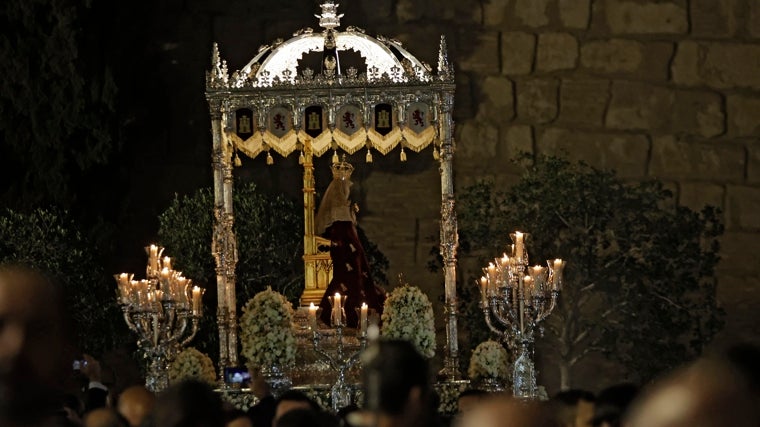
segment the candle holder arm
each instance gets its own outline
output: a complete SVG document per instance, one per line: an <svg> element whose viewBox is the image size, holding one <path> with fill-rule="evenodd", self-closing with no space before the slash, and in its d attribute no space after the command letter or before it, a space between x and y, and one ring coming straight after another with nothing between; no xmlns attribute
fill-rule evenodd
<svg viewBox="0 0 760 427"><path fill-rule="evenodd" d="M190 335L179 344L183 347L187 345L193 339L197 333L199 328L199 317L193 317L192 320L192 325ZM183 330L187 328L185 327L184 326Z"/></svg>

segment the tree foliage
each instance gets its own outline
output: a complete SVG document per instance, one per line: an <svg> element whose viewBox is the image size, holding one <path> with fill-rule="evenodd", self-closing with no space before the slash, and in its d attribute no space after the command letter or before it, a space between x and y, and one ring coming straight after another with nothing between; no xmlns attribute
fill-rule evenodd
<svg viewBox="0 0 760 427"><path fill-rule="evenodd" d="M0 263L10 263L23 265L40 270L52 278L62 287L68 313L72 317L74 337L83 351L94 354L101 354L106 350L113 348L128 334L116 302L115 285L112 278L105 274L95 259L95 248L84 238L76 225L67 217L67 213L54 210L37 209L28 214L7 209L0 217Z"/></svg>
<svg viewBox="0 0 760 427"><path fill-rule="evenodd" d="M76 197L76 187L94 166L105 164L111 152L113 127L108 115L113 112L116 88L110 72L102 63L98 63L98 55L84 55L83 15L89 7L89 0L8 0L0 3L0 75L0 134L0 197L18 206L34 206L50 202L68 207Z"/></svg>
<svg viewBox="0 0 760 427"><path fill-rule="evenodd" d="M569 386L571 367L590 352L599 351L617 361L632 379L644 380L695 357L722 325L722 311L717 305L714 269L719 259L717 237L724 231L717 210L706 206L700 213L676 204L671 193L656 181L626 183L611 172L598 170L584 163L572 163L556 157L542 157L535 160L522 158L525 173L519 183L506 191L495 191L491 183L481 182L465 189L460 195L459 212L462 238L475 248L487 248L492 256L502 253L512 230L532 233L527 245L533 264L544 264L548 257L560 257L568 261L560 304L548 321L545 350L558 353L563 373L563 386Z"/></svg>

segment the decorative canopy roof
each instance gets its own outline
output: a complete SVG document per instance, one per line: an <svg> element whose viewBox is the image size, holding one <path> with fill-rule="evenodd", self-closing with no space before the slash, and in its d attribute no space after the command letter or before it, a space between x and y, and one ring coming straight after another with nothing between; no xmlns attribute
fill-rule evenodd
<svg viewBox="0 0 760 427"><path fill-rule="evenodd" d="M265 87L317 81L331 83L347 81L398 83L415 82L428 82L434 79L431 67L408 52L399 41L381 36L371 37L362 29L350 26L344 31L338 31L342 15L337 12L338 5L331 0L327 0L321 5L322 13L318 15L321 32L308 27L297 31L287 40L278 39L270 45L263 45L251 61L228 77L225 61L220 61L218 50L215 44L213 61L215 68L210 74L208 84L210 88L222 86L232 88ZM439 55L438 80L452 79L445 50L445 42L443 39Z"/></svg>

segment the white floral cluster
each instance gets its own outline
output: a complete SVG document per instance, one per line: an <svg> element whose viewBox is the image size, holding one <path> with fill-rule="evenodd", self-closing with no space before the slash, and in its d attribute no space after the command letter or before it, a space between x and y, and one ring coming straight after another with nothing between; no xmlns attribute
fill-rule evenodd
<svg viewBox="0 0 760 427"><path fill-rule="evenodd" d="M282 367L289 367L295 362L296 342L292 325L293 315L293 310L290 303L283 295L268 288L268 289L257 294L243 307L243 313L239 320L241 333L242 354L248 361L250 367L255 368L278 365Z"/></svg>
<svg viewBox="0 0 760 427"><path fill-rule="evenodd" d="M473 352L469 365L468 374L471 380L477 380L489 378L500 380L505 380L509 378L509 374L508 365L509 367L508 353L500 343L492 340L488 340L479 344Z"/></svg>
<svg viewBox="0 0 760 427"><path fill-rule="evenodd" d="M411 342L424 357L431 358L435 355L436 340L432 305L427 296L417 287L406 284L393 290L388 296L385 302L382 317L382 335L389 338L405 340Z"/></svg>
<svg viewBox="0 0 760 427"><path fill-rule="evenodd" d="M199 380L214 386L216 379L216 371L213 363L209 356L192 347L188 347L180 352L170 366L169 371L169 378L172 383L178 382L183 380L192 379Z"/></svg>

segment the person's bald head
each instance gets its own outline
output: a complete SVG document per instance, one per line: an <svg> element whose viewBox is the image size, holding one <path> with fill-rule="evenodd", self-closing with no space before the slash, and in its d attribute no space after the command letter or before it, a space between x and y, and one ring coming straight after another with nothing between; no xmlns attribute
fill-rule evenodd
<svg viewBox="0 0 760 427"><path fill-rule="evenodd" d="M724 363L708 360L703 360L679 371L657 384L646 394L642 400L634 405L626 425L632 427L720 427L724 426L741 427L755 427L760 416L756 400L746 380L740 373Z"/></svg>
<svg viewBox="0 0 760 427"><path fill-rule="evenodd" d="M62 349L65 343L63 323L64 319L59 293L53 283L42 274L24 267L5 265L0 265L0 420L7 418L26 417L42 413L48 398L52 396L51 390L55 388L62 382L65 366Z"/></svg>
<svg viewBox="0 0 760 427"><path fill-rule="evenodd" d="M83 426L86 427L128 427L123 419L119 417L119 415L111 409L107 408L99 408L90 412L85 416Z"/></svg>
<svg viewBox="0 0 760 427"><path fill-rule="evenodd" d="M155 398L154 394L149 391L143 386L132 386L123 391L118 400L117 408L119 413L128 421L129 425L133 427L140 426L142 423L152 411L154 406Z"/></svg>
<svg viewBox="0 0 760 427"><path fill-rule="evenodd" d="M554 418L548 407L542 403L521 401L509 396L501 395L482 400L477 406L463 415L460 426L465 427L560 427L560 425Z"/></svg>

